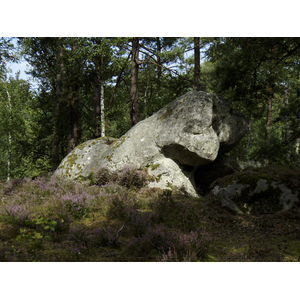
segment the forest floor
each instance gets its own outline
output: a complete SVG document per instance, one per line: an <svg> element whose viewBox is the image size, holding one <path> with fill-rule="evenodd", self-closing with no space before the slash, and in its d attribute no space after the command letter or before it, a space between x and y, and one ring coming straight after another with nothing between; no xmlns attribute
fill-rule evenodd
<svg viewBox="0 0 300 300"><path fill-rule="evenodd" d="M239 215L232 211L222 207L208 198L189 198L172 192L145 188L135 189L109 183L101 187L74 183L55 179L48 181L42 178L34 180L16 180L0 186L0 261L45 261L130 262L179 261L234 262L238 261L249 262L298 262L300 258L300 207L296 206L287 212L275 215Z"/></svg>

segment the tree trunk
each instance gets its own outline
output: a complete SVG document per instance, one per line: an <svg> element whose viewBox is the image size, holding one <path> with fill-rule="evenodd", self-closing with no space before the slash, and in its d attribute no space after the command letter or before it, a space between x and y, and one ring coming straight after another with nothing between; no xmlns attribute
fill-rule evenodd
<svg viewBox="0 0 300 300"><path fill-rule="evenodd" d="M56 170L60 163L60 157L59 153L60 143L60 118L61 120L60 111L61 100L62 88L62 79L64 71L63 54L62 41L62 37L58 37L56 41L56 45L57 49L56 58L57 71L56 78L55 104L54 119L53 146L52 151L52 165L53 171Z"/></svg>
<svg viewBox="0 0 300 300"><path fill-rule="evenodd" d="M100 135L99 122L100 124L100 87L97 81L99 80L96 78L95 77L94 88L94 103L93 122L93 138L98 138Z"/></svg>
<svg viewBox="0 0 300 300"><path fill-rule="evenodd" d="M72 71L71 80L72 80L71 84L70 99L68 105L68 111L69 115L68 122L69 120L68 127L68 153L70 153L78 144L78 134L79 126L78 122L79 116L78 106L79 98L78 92L79 88L78 84L78 80L76 64L76 60L75 59L75 64ZM73 43L72 47L72 51L73 51L77 48L76 47Z"/></svg>
<svg viewBox="0 0 300 300"><path fill-rule="evenodd" d="M102 78L101 83L101 95L100 100L101 116L101 137L104 137L105 135L105 114L104 97L104 81ZM103 62L103 55L102 57L102 64Z"/></svg>
<svg viewBox="0 0 300 300"><path fill-rule="evenodd" d="M194 85L193 89L196 91L198 91L200 87L200 48L199 44L200 42L200 38L198 37L194 37L194 59L195 63L194 70Z"/></svg>
<svg viewBox="0 0 300 300"><path fill-rule="evenodd" d="M249 123L248 128L247 141L246 146L243 153L243 158L245 161L246 157L249 147L251 136L251 113L248 115L250 115L249 118Z"/></svg>
<svg viewBox="0 0 300 300"><path fill-rule="evenodd" d="M157 77L159 81L162 73L161 62L160 56L161 50L161 44L160 37L158 37L156 38L157 46L157 55L156 55L158 67L157 65Z"/></svg>
<svg viewBox="0 0 300 300"><path fill-rule="evenodd" d="M274 93L273 90L274 84L275 83L271 82L269 92L270 93L268 101L267 115L267 119L265 133L265 141L268 145L269 144L271 129L272 112L272 108L273 94Z"/></svg>
<svg viewBox="0 0 300 300"><path fill-rule="evenodd" d="M7 170L7 183L10 179L11 175L11 159L12 141L11 132L9 129L8 134L8 153ZM12 109L11 98L8 90L6 90L6 91L8 98L9 116L9 123L11 126L12 120Z"/></svg>
<svg viewBox="0 0 300 300"><path fill-rule="evenodd" d="M132 50L131 69L130 90L130 98L131 102L130 111L131 127L138 123L139 119L138 100L138 71L139 65L138 67L139 53L139 38L133 38L132 41Z"/></svg>
<svg viewBox="0 0 300 300"><path fill-rule="evenodd" d="M272 106L274 91L274 77L273 79L274 71L272 66L271 75L269 91L269 95L267 111L267 119L265 133L265 140L266 144L269 144L271 130L272 112Z"/></svg>
<svg viewBox="0 0 300 300"><path fill-rule="evenodd" d="M300 67L298 70L298 75L297 92L297 96L298 108L300 105ZM300 138L300 137L299 136L296 140L296 148L295 152L297 156L299 154ZM299 135L300 133L300 113L299 111L298 120L298 126L297 131ZM298 62L300 65L300 59L298 55Z"/></svg>
<svg viewBox="0 0 300 300"><path fill-rule="evenodd" d="M8 151L7 170L7 183L10 179L11 175L11 159L12 143L12 139L11 134L10 127L12 123L12 106L10 92L9 94L7 83L7 63L5 58L4 57L5 71L5 88L8 100L8 105L7 105L9 112L9 120L8 141Z"/></svg>
<svg viewBox="0 0 300 300"><path fill-rule="evenodd" d="M289 162L290 162L290 148L289 144L290 140L290 126L289 107L289 85L287 82L285 85L285 93L284 100L286 112L285 119L285 141L287 145L286 156L286 161Z"/></svg>
<svg viewBox="0 0 300 300"><path fill-rule="evenodd" d="M101 102L100 98L101 90L100 92L101 86L101 59L101 55L100 55L95 58L94 62L95 66L95 70L94 89L94 104L93 125L93 130L94 132L93 137L96 138L100 137L100 125L101 111L100 102ZM100 43L98 38L96 38L95 43L98 45L102 44Z"/></svg>
<svg viewBox="0 0 300 300"><path fill-rule="evenodd" d="M274 91L274 76L275 60L274 56L275 46L273 46L272 51L272 65L270 73L270 78L269 95L267 113L267 119L265 133L265 141L267 145L269 145L271 129L272 113L272 106Z"/></svg>
<svg viewBox="0 0 300 300"><path fill-rule="evenodd" d="M144 95L144 102L145 118L149 117L148 116L147 111L147 100L149 85L149 78L148 69L147 67L146 74L147 83Z"/></svg>

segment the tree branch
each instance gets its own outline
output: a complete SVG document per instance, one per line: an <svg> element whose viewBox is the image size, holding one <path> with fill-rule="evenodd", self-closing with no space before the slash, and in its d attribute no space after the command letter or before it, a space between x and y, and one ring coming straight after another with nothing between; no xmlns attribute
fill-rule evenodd
<svg viewBox="0 0 300 300"><path fill-rule="evenodd" d="M111 108L112 103L115 92L119 83L123 72L130 57L132 53L131 50L130 52L122 69L121 70L121 71L118 76L116 84L112 93L111 100L110 98L109 108Z"/></svg>
<svg viewBox="0 0 300 300"><path fill-rule="evenodd" d="M166 67L162 65L160 65L152 61L142 61L138 63L139 65L145 63L151 63L166 69L172 72L177 75L178 75L178 72Z"/></svg>

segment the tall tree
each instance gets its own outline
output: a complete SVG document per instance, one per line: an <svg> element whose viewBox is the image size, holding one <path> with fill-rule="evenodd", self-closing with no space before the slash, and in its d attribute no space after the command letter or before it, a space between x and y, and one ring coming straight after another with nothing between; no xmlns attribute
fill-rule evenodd
<svg viewBox="0 0 300 300"><path fill-rule="evenodd" d="M198 37L194 37L194 74L194 85L193 89L196 91L199 90L200 86L200 38Z"/></svg>
<svg viewBox="0 0 300 300"><path fill-rule="evenodd" d="M270 72L269 89L269 93L267 109L267 116L265 134L265 140L266 144L269 144L271 129L272 115L272 111L274 92L274 88L275 82L274 78L275 66L275 44L272 48L272 64Z"/></svg>
<svg viewBox="0 0 300 300"><path fill-rule="evenodd" d="M79 72L78 67L80 63L76 56L76 39L71 39L71 49L70 53L72 58L72 63L70 72L69 77L69 91L68 100L69 98L68 105L68 115L69 113L68 120L68 153L72 151L78 144L79 136L78 138L79 122L79 106L78 108L79 102L79 89L78 74Z"/></svg>
<svg viewBox="0 0 300 300"><path fill-rule="evenodd" d="M103 48L105 41L98 37L93 40L94 45L96 45L97 49L95 54L93 60L95 66L94 87L94 110L93 119L94 137L101 137L105 136L105 116L104 93L104 70L103 72L104 64L104 54Z"/></svg>
<svg viewBox="0 0 300 300"><path fill-rule="evenodd" d="M137 37L133 37L132 40L132 46L131 67L130 88L130 113L131 127L132 127L139 122L139 118L138 97L138 81L139 59L139 38Z"/></svg>
<svg viewBox="0 0 300 300"><path fill-rule="evenodd" d="M285 90L284 95L284 101L286 113L285 118L285 141L287 145L286 156L286 161L289 162L290 162L290 145L289 147L290 139L290 126L289 107L289 83L285 83L284 90Z"/></svg>
<svg viewBox="0 0 300 300"><path fill-rule="evenodd" d="M63 57L63 50L62 37L58 37L56 40L56 84L55 97L54 120L53 142L52 153L52 159L53 171L59 166L61 158L60 157L60 150L59 152L60 144L60 139L61 119L61 115L62 93L62 89L63 77L65 77L65 71Z"/></svg>
<svg viewBox="0 0 300 300"><path fill-rule="evenodd" d="M297 60L298 65L297 72L297 96L296 100L299 108L300 106L300 56L298 53ZM297 125L298 136L296 139L296 147L295 152L297 156L299 155L300 141L300 111L299 109L297 118L298 120Z"/></svg>

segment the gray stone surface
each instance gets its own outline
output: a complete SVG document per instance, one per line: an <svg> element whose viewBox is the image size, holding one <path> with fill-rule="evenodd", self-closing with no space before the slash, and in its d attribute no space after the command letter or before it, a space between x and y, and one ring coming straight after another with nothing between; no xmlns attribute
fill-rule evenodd
<svg viewBox="0 0 300 300"><path fill-rule="evenodd" d="M149 187L170 188L176 188L188 195L197 197L198 195L195 190L194 173L197 167L213 162L218 155L229 151L235 146L247 131L247 121L241 114L231 109L227 101L213 94L191 91L175 100L150 117L138 123L119 139L102 138L89 141L75 148L61 163L54 175L61 176L71 179L82 179L87 177L93 169L101 165L106 166L112 171L120 171L126 166L147 169L149 174L153 176L154 181L149 183Z"/></svg>
<svg viewBox="0 0 300 300"><path fill-rule="evenodd" d="M211 192L212 197L216 200L220 202L222 206L225 206L235 211L240 214L253 214L280 213L291 209L295 203L299 201L298 180L300 174L290 171L289 168L271 166L269 167L259 168L241 172L218 179L213 185Z"/></svg>

